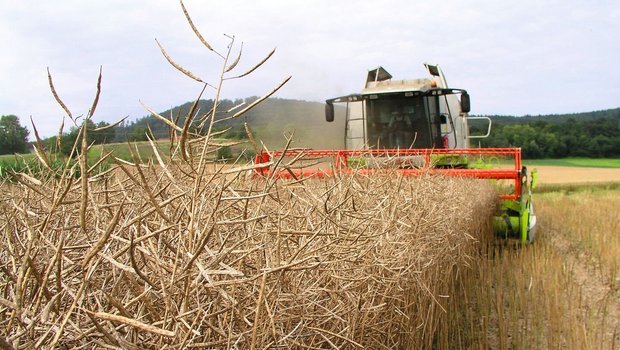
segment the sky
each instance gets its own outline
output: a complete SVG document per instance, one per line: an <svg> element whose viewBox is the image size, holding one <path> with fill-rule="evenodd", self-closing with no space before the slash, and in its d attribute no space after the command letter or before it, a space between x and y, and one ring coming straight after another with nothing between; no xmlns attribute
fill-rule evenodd
<svg viewBox="0 0 620 350"><path fill-rule="evenodd" d="M234 36L230 57L234 60L243 41L243 50L238 66L226 76L242 73L260 61L275 47L277 52L261 67L245 78L224 81L220 96L230 99L264 95L289 76L293 77L274 97L316 101L361 91L368 70L382 65L397 79L426 77L423 62L439 63L450 87L468 89L472 100L472 114L536 115L581 112L620 107L620 3L616 0L507 1L487 0L409 1L289 0L240 1L184 0L195 25L210 45L225 56ZM188 78L169 64L161 53L155 39L159 41L173 60L212 85L218 85L224 59L202 45L185 19L179 2L174 0L90 0L22 1L0 0L0 115L16 114L25 125L32 116L41 137L52 136L57 132L65 114L50 92L47 74L48 66L57 92L74 116L86 115L95 95L97 78L102 66L102 92L93 120L114 122L128 115L131 121L148 114L142 103L159 112L197 98L203 85ZM208 88L202 98L213 98L216 90Z"/></svg>

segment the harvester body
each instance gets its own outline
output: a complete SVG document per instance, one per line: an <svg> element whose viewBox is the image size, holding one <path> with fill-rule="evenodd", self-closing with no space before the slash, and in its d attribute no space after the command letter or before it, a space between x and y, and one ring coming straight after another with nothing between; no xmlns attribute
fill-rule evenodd
<svg viewBox="0 0 620 350"><path fill-rule="evenodd" d="M370 70L361 93L343 96L326 100L325 112L327 121L332 122L337 114L345 113L344 150L325 150L291 149L285 151L265 152L256 156L256 174L289 178L332 176L336 173L352 173L367 174L384 173L386 169L395 169L405 175L413 176L431 173L445 175L509 181L511 186L500 195L501 204L493 223L494 229L499 236L530 242L534 237L536 219L531 202L531 191L536 181L535 171L530 178L526 169L521 163L521 150L517 148L470 148L470 140L487 137L491 128L491 120L486 117L469 117L470 97L466 90L449 87L439 65L424 64L431 78L404 80L392 80L392 76L382 67ZM473 120L482 120L487 123L486 131L475 135L470 133L468 123ZM326 167L325 158L332 159Z"/></svg>
<svg viewBox="0 0 620 350"><path fill-rule="evenodd" d="M393 80L391 75L382 66L369 71L362 93L327 99L327 113L328 121L333 120L334 104L344 104L346 116L344 145L346 149L376 148L381 149L414 148L469 148L469 140L467 118L469 96L465 90L449 88L439 66L426 64L426 67L435 79L425 79ZM462 99L457 98L461 95Z"/></svg>

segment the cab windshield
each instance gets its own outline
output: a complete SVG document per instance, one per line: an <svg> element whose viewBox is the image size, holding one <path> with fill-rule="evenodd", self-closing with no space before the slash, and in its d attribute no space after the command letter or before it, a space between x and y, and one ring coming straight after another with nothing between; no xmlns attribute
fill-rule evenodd
<svg viewBox="0 0 620 350"><path fill-rule="evenodd" d="M435 97L426 97L420 96L411 98L386 98L370 99L366 100L367 117L366 122L368 143L371 148L428 148L441 147L440 126L438 121L430 116L437 116L437 101Z"/></svg>

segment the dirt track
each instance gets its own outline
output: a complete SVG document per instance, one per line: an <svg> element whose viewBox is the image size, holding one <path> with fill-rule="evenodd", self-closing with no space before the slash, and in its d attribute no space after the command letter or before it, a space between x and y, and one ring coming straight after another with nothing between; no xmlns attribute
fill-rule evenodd
<svg viewBox="0 0 620 350"><path fill-rule="evenodd" d="M538 168L539 182L543 184L579 183L596 182L620 182L620 168L597 168L575 167L549 166L534 166L530 169Z"/></svg>

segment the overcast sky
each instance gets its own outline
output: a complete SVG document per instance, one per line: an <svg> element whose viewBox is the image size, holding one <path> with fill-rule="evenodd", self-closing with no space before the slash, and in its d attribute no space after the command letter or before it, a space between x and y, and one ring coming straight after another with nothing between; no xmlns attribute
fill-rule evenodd
<svg viewBox="0 0 620 350"><path fill-rule="evenodd" d="M263 95L290 74L294 78L277 93L277 97L316 101L360 91L368 69L382 65L396 78L424 78L423 62L440 63L451 87L468 89L472 98L472 113L517 115L580 112L620 107L620 1L536 1L464 0L436 1L361 1L309 0L226 1L184 0L195 24L209 43L220 52L225 53L229 40L224 34L235 36L236 43L244 42L242 57L238 67L239 73L255 64L275 47L277 52L263 67L246 78L225 83L222 93L226 99ZM93 120L111 122L128 115L132 120L147 114L140 102L160 111L196 98L202 86L168 65L155 43L156 37L174 60L208 82L216 84L223 60L200 44L185 19L178 1L170 0L13 1L0 0L0 114L17 114L24 125L31 115L43 136L50 136L57 132L64 113L54 100L48 86L46 67L50 68L57 91L74 115L86 114L94 96L99 67L103 66L102 95ZM214 97L210 90L206 98Z"/></svg>

